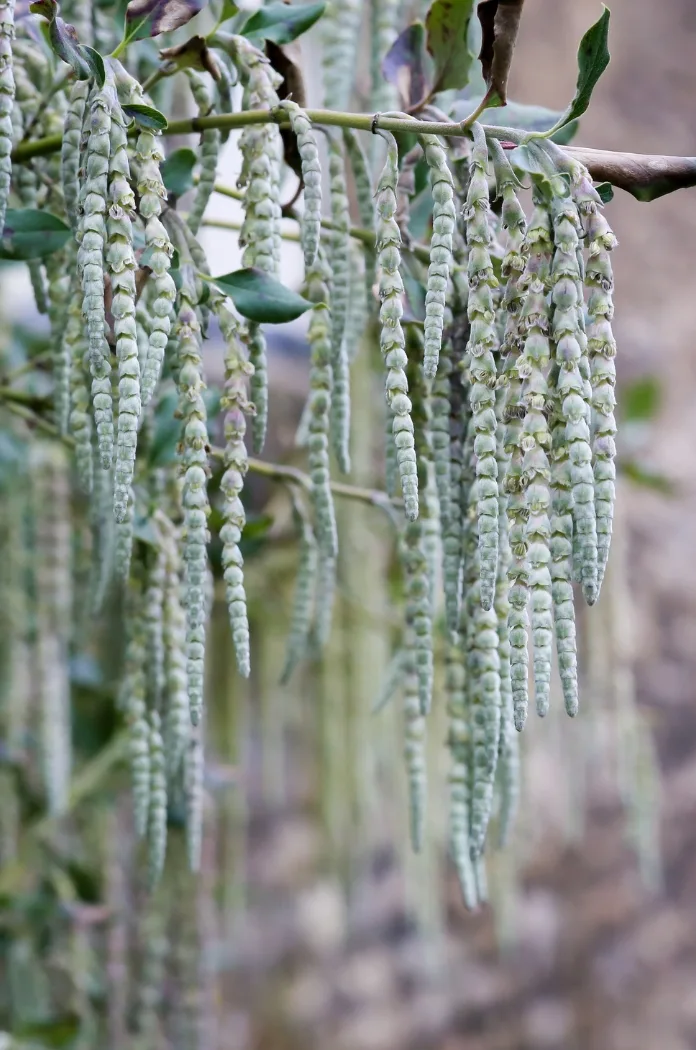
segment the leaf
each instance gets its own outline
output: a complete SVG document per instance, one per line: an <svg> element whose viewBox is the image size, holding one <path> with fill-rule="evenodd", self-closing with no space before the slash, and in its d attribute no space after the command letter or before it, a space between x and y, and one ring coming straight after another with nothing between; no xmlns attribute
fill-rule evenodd
<svg viewBox="0 0 696 1050"><path fill-rule="evenodd" d="M603 182L595 185L595 189L599 195L603 203L606 204L612 200L614 196L614 191L612 185L608 182Z"/></svg>
<svg viewBox="0 0 696 1050"><path fill-rule="evenodd" d="M216 82L220 80L221 71L205 38L199 35L195 35L179 45L159 50L159 57L165 64L165 68L170 72L188 68L208 72Z"/></svg>
<svg viewBox="0 0 696 1050"><path fill-rule="evenodd" d="M210 279L223 293L231 298L238 311L249 320L259 323L284 323L294 320L311 308L313 304L263 272L255 268L244 268L228 274Z"/></svg>
<svg viewBox="0 0 696 1050"><path fill-rule="evenodd" d="M25 209L27 210L8 210L6 214L5 228L0 243L0 259L21 260L43 258L61 249L72 236L72 231L57 217L45 211Z"/></svg>
<svg viewBox="0 0 696 1050"><path fill-rule="evenodd" d="M198 158L194 150L185 147L176 150L169 155L162 164L160 169L162 178L167 191L176 197L181 197L193 187L194 183L193 174Z"/></svg>
<svg viewBox="0 0 696 1050"><path fill-rule="evenodd" d="M152 129L161 131L166 129L168 123L166 117L159 111L153 107L141 104L129 104L122 107L123 112L130 117L140 126L148 129Z"/></svg>
<svg viewBox="0 0 696 1050"><path fill-rule="evenodd" d="M203 7L206 0L130 0L126 9L126 40L131 41L168 33L188 23Z"/></svg>
<svg viewBox="0 0 696 1050"><path fill-rule="evenodd" d="M648 375L639 378L632 383L622 386L621 397L621 416L624 421L645 421L655 417L660 409L662 391L659 379L655 376Z"/></svg>
<svg viewBox="0 0 696 1050"><path fill-rule="evenodd" d="M482 65L483 76L488 88L490 106L505 106L507 102L507 82L522 11L524 0L483 0L478 7L478 15L482 29L482 44L479 57Z"/></svg>
<svg viewBox="0 0 696 1050"><path fill-rule="evenodd" d="M633 460L621 460L618 465L620 474L627 478L635 484L669 496L676 494L676 486L671 479Z"/></svg>
<svg viewBox="0 0 696 1050"><path fill-rule="evenodd" d="M381 68L384 78L397 89L403 108L414 107L430 93L428 87L429 79L426 72L426 64L427 58L426 49L425 26L420 22L415 22L402 31L382 60Z"/></svg>
<svg viewBox="0 0 696 1050"><path fill-rule="evenodd" d="M282 2L272 2L267 4L250 17L241 31L242 35L251 40L269 40L280 45L289 43L305 33L324 13L326 6L325 0L320 2L301 4L291 6Z"/></svg>
<svg viewBox="0 0 696 1050"><path fill-rule="evenodd" d="M39 1044L45 1048L63 1048L72 1045L80 1030L80 1017L74 1013L69 1013L62 1017L40 1022L32 1022L21 1024L14 1028L12 1033L14 1038L30 1040Z"/></svg>
<svg viewBox="0 0 696 1050"><path fill-rule="evenodd" d="M434 0L426 16L427 49L433 58L435 67L435 75L432 94L442 91L463 89L467 84L474 59L468 45L468 31L476 0Z"/></svg>
<svg viewBox="0 0 696 1050"><path fill-rule="evenodd" d="M94 78L101 88L105 82L104 58L94 48L80 43L75 28L58 16L59 6L56 0L35 0L30 6L30 11L45 18L48 24L48 41L54 53L71 67L79 80Z"/></svg>
<svg viewBox="0 0 696 1050"><path fill-rule="evenodd" d="M610 11L605 6L603 13L594 25L583 36L578 49L578 77L575 96L570 104L552 130L554 132L569 122L578 118L587 111L593 90L609 62L610 56L608 49L608 34Z"/></svg>

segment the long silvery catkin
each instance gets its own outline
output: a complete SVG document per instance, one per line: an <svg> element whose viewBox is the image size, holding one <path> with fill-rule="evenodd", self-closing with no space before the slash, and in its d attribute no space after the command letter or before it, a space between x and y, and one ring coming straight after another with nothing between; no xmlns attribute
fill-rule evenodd
<svg viewBox="0 0 696 1050"><path fill-rule="evenodd" d="M332 444L340 470L344 473L350 472L350 380L346 338L346 328L351 288L350 243L350 215L342 149L340 139L329 137L329 170L331 215L333 226L329 239L329 266L331 274L331 328L333 384L331 410L330 429Z"/></svg>
<svg viewBox="0 0 696 1050"><path fill-rule="evenodd" d="M418 691L421 713L425 715L430 711L433 680L432 613L430 606L430 587L428 565L424 549L423 522L419 520L407 523L403 534L401 560L404 577L406 606L405 614L411 648L406 657L414 664L418 681Z"/></svg>
<svg viewBox="0 0 696 1050"><path fill-rule="evenodd" d="M92 382L92 398L101 465L104 470L110 469L113 456L114 435L110 353L105 337L104 285L107 200L112 108L116 105L114 87L107 81L103 89L93 88L89 103L89 133L86 146L85 165L85 178L80 197L82 212L77 236L79 245L78 266L83 292L83 311L88 337L88 356Z"/></svg>
<svg viewBox="0 0 696 1050"><path fill-rule="evenodd" d="M108 243L106 257L111 284L112 296L111 305L119 373L118 417L114 477L114 514L117 521L123 521L126 516L135 463L138 426L141 412L140 379L135 312L135 259L133 247L133 230L130 214L134 209L134 196L129 183L130 171L127 150L127 136L119 114L113 112L111 126L111 153L109 161L109 208L107 222Z"/></svg>
<svg viewBox="0 0 696 1050"><path fill-rule="evenodd" d="M446 334L440 352L437 374L433 382L431 398L431 439L433 451L434 472L440 510L440 519L444 530L446 526L450 512L450 461L449 457L450 443L450 404L451 382L450 376L452 364L451 357L451 343Z"/></svg>
<svg viewBox="0 0 696 1050"><path fill-rule="evenodd" d="M361 24L362 0L337 0L330 4L322 21L324 31L322 60L325 104L330 109L345 110L349 103L355 76L356 56Z"/></svg>
<svg viewBox="0 0 696 1050"><path fill-rule="evenodd" d="M65 116L61 153L61 181L67 216L74 230L78 226L78 215L80 150L89 89L89 82L82 80L76 80L70 90L68 109Z"/></svg>
<svg viewBox="0 0 696 1050"><path fill-rule="evenodd" d="M462 580L462 508L463 450L465 435L465 420L463 410L463 386L454 361L450 377L450 390L448 408L448 482L449 503L447 513L443 520L442 546L443 558L443 586L445 598L445 620L452 640L457 641L460 623Z"/></svg>
<svg viewBox="0 0 696 1050"><path fill-rule="evenodd" d="M404 704L404 752L408 790L410 823L410 836L413 849L417 852L421 850L423 841L426 801L427 777L425 742L426 730L426 721L421 709L415 651L415 642L408 627L404 650L404 671L403 682Z"/></svg>
<svg viewBox="0 0 696 1050"><path fill-rule="evenodd" d="M146 709L146 633L143 611L142 583L138 574L131 577L126 598L127 615L126 619L127 635L124 675L119 696L119 706L123 712L128 729L134 811L135 832L141 837L145 835L147 829L150 797L150 740Z"/></svg>
<svg viewBox="0 0 696 1050"><path fill-rule="evenodd" d="M198 231L214 186L221 140L220 130L215 128L207 128L201 133L200 148L200 173L195 195L187 219L188 225L194 234ZM199 73L189 69L187 73L194 100L198 108L198 117L206 117L213 111L213 99L205 80Z"/></svg>
<svg viewBox="0 0 696 1050"><path fill-rule="evenodd" d="M596 601L604 576L610 547L614 510L616 479L616 422L614 417L616 372L615 365L616 345L611 326L614 311L613 302L613 273L609 254L618 243L598 203L586 190L581 199L583 206L582 219L588 255L586 264L585 283L590 289L587 309L589 320L587 335L591 372L593 423L592 444L598 555ZM576 175L576 181L589 183L589 175L581 169Z"/></svg>
<svg viewBox="0 0 696 1050"><path fill-rule="evenodd" d="M338 546L335 515L330 484L329 451L329 435L332 383L329 297L327 284L328 272L324 257L320 253L314 267L307 276L307 295L315 304L309 324L308 338L310 349L309 439L308 446L309 471L312 484L311 494L315 517L317 537L320 548L330 560L336 557Z"/></svg>
<svg viewBox="0 0 696 1050"><path fill-rule="evenodd" d="M0 237L4 228L6 208L9 195L12 169L11 155L13 130L11 117L15 92L15 85L12 62L12 43L14 35L14 0L1 0L0 5Z"/></svg>
<svg viewBox="0 0 696 1050"><path fill-rule="evenodd" d="M495 604L498 635L498 651L500 663L500 695L501 701L499 747L497 773L499 805L498 816L498 843L501 848L506 842L516 814L519 795L519 770L520 764L518 736L515 730L512 688L510 669L510 642L507 625L510 608L508 570L510 555L507 531L506 498L501 497L499 542L500 554Z"/></svg>
<svg viewBox="0 0 696 1050"><path fill-rule="evenodd" d="M184 757L184 771L186 810L186 834L187 850L190 869L196 873L200 868L203 830L204 782L204 746L203 725L199 724L193 728L187 750Z"/></svg>
<svg viewBox="0 0 696 1050"><path fill-rule="evenodd" d="M420 140L428 166L433 204L433 224L430 247L430 256L426 292L424 329L425 333L424 354L424 367L426 376L432 377L436 376L443 332L446 295L452 261L452 244L456 218L453 181L447 162L446 153L436 136L422 136Z"/></svg>
<svg viewBox="0 0 696 1050"><path fill-rule="evenodd" d="M195 727L200 721L203 703L206 609L205 593L207 566L208 517L210 509L207 493L208 461L208 447L207 414L202 395L204 387L200 341L200 327L195 308L196 297L191 274L185 271L180 293L176 330L179 364L178 386L180 411L184 421L182 439L180 444L183 473L182 498L184 521L183 556L185 568L186 648L189 697L191 720Z"/></svg>
<svg viewBox="0 0 696 1050"><path fill-rule="evenodd" d="M369 162L364 152L358 135L353 129L343 128L343 135L347 158L352 171L361 227L374 232L375 226L375 206ZM375 250L366 248L364 253L365 265L365 273L364 277L367 303L371 305L374 299L373 290L376 272Z"/></svg>
<svg viewBox="0 0 696 1050"><path fill-rule="evenodd" d="M465 654L459 642L448 644L445 668L445 690L447 701L448 729L447 742L450 752L449 789L449 844L466 907L472 910L477 904L476 887L471 858L470 833L470 783L469 779L471 743L471 733L467 708Z"/></svg>
<svg viewBox="0 0 696 1050"><path fill-rule="evenodd" d="M166 540L166 570L164 588L163 619L164 665L166 692L163 729L167 774L172 779L179 770L186 751L190 734L190 722L188 700L188 683L186 671L186 617L181 601L180 559L176 537L173 533Z"/></svg>
<svg viewBox="0 0 696 1050"><path fill-rule="evenodd" d="M401 235L395 217L397 204L396 191L398 176L398 147L392 135L382 133L388 144L387 158L377 186L377 209L378 217L376 243L378 256L381 334L380 345L387 369L386 390L387 401L393 416L392 424L406 517L411 520L418 518L418 484L413 423L411 419L411 402L408 396L408 385L405 371L407 362L404 334L401 326L403 285L399 270L401 258Z"/></svg>
<svg viewBox="0 0 696 1050"><path fill-rule="evenodd" d="M150 715L149 737L150 769L148 835L148 883L151 890L158 883L163 871L166 853L167 831L167 782L164 746L161 731L161 719L158 710L151 710Z"/></svg>
<svg viewBox="0 0 696 1050"><path fill-rule="evenodd" d="M498 555L498 484L495 451L495 391L497 375L494 353L498 348L493 292L498 283L494 274L489 247L491 242L489 195L487 174L488 154L485 135L480 125L474 124L472 131L474 140L470 164L471 172L465 208L466 237L469 250L468 261L469 294L467 311L471 327L467 352L467 370L470 377L469 397L476 434L475 448L478 533L482 607L487 610L493 606Z"/></svg>
<svg viewBox="0 0 696 1050"><path fill-rule="evenodd" d="M247 678L250 673L249 629L243 571L243 559L239 545L246 520L245 511L240 497L248 467L248 459L244 439L246 431L246 414L253 409L247 399L247 384L251 368L241 341L236 321L230 310L223 306L217 312L226 346L224 390L221 405L225 409L224 424L225 447L224 452L225 469L220 486L224 501L222 511L224 523L219 533L223 543L222 562L227 604L238 667L241 674Z"/></svg>
<svg viewBox="0 0 696 1050"><path fill-rule="evenodd" d="M312 269L319 246L321 230L321 172L317 140L311 122L304 111L296 103L284 99L279 108L288 113L292 129L296 137L301 164L302 178L304 189L304 209L301 220L301 240L304 256L305 270Z"/></svg>
<svg viewBox="0 0 696 1050"><path fill-rule="evenodd" d="M141 376L141 391L142 405L146 406L153 396L161 371L171 327L174 301L176 292L173 280L169 272L173 253L173 247L168 234L160 219L163 202L167 195L160 172L160 162L164 159L159 138L153 131L142 129L139 134L136 145L136 184L139 196L139 212L145 224L145 242L147 253L147 263L151 271L154 288L148 312L147 350Z"/></svg>
<svg viewBox="0 0 696 1050"><path fill-rule="evenodd" d="M163 540L157 529L157 546L148 552L145 582L144 609L143 614L146 628L147 678L148 694L153 704L158 708L160 703L165 684L164 675L165 653L164 649L163 622L164 592L166 576L166 553Z"/></svg>
<svg viewBox="0 0 696 1050"><path fill-rule="evenodd" d="M299 499L293 493L293 517L300 534L299 551L297 573L285 662L280 681L282 685L288 682L296 666L306 653L309 643L314 607L314 598L317 568L317 546L311 521Z"/></svg>
<svg viewBox="0 0 696 1050"><path fill-rule="evenodd" d="M86 367L87 343L85 338L81 308L82 304L82 294L79 282L75 282L68 306L68 314L62 340L65 353L70 355L69 381L70 385L70 409L68 423L68 428L75 442L75 456L78 479L83 492L91 493L93 482L92 428L92 421Z"/></svg>

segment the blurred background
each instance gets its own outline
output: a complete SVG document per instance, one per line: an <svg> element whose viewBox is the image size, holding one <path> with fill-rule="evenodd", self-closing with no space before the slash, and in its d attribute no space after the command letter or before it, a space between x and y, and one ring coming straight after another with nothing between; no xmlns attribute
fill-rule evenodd
<svg viewBox="0 0 696 1050"><path fill-rule="evenodd" d="M525 780L516 840L507 854L492 854L488 875L491 904L467 914L442 846L447 812L445 721L437 693L431 734L428 849L416 860L408 848L397 705L370 714L399 626L390 601L391 530L377 509L340 503L341 564L334 628L326 654L279 687L297 555L287 492L249 476L252 517L246 552L252 640L252 679L242 684L234 669L223 602L215 604L210 639L207 799L203 876L183 876L183 847L172 831L167 875L154 903L145 896L131 838L127 776L114 762L88 782L63 828L31 831L14 861L0 868L3 945L1 1008L8 1009L35 979L37 958L54 966L42 994L58 1015L70 1004L62 1033L56 1021L40 1045L102 1045L69 1019L108 999L112 1046L130 1046L117 1010L144 1011L143 996L158 983L165 988L165 1025L188 1004L197 1021L182 1046L226 1050L687 1050L696 1046L696 557L695 279L696 189L644 204L619 191L606 211L620 242L614 257L622 463L617 536L601 601L580 623L584 678L579 717L571 724L556 707L545 723L531 717L523 738ZM596 147L637 152L696 154L696 9L691 0L613 0L609 65L575 141ZM601 11L596 0L527 0L510 85L512 99L561 109L574 92L577 42ZM301 322L278 330L272 343L269 461L303 461L291 448L307 389L308 356ZM380 397L369 367L357 363L353 379L355 483L380 483ZM91 750L90 732L107 744L114 729L106 678L85 658L72 669L78 749ZM29 288L21 268L4 267L0 294L3 317L31 326ZM61 901L74 955L52 959L42 926L47 899ZM208 227L203 238L214 273L238 266L236 234ZM240 162L232 135L218 176L233 186ZM215 196L208 215L235 222L240 215L235 202ZM116 674L119 641L106 622L101 642ZM92 848L104 859L106 879L95 888L89 881ZM99 984L89 959L105 949L110 966ZM656 745L641 734L636 758L635 704ZM301 272L299 251L288 246L284 273ZM207 362L212 379L220 369L219 350L211 343ZM193 963L180 944L204 948ZM310 74L309 100L320 97ZM651 780L656 762L662 790Z"/></svg>

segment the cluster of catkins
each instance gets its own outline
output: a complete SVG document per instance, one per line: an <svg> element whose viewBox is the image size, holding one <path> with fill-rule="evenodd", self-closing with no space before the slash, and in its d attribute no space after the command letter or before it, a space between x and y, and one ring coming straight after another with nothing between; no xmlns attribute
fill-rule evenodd
<svg viewBox="0 0 696 1050"><path fill-rule="evenodd" d="M404 691L405 749L414 845L422 839L425 781L425 732L433 685L433 637L441 578L448 643L446 683L451 754L451 844L468 901L476 898L477 868L493 811L503 840L514 814L518 786L516 729L524 727L528 704L528 646L532 641L534 693L540 715L548 710L554 633L566 709L578 711L573 582L591 605L597 600L609 550L614 492L614 358L611 251L615 244L587 170L551 145L536 144L546 176L532 176L533 211L528 220L518 200L519 181L501 145L474 124L471 145L450 166L447 149L435 135L422 134L407 163L386 131L386 159L373 193L371 166L354 131L319 139L305 110L277 95L281 79L264 54L243 38L217 33L219 81L186 71L199 115L229 107L231 83L242 83L244 109L266 109L292 128L300 157L304 200L300 218L306 295L314 305L309 319L310 393L298 437L308 450L310 507L293 492L301 556L285 674L329 634L338 548L329 452L344 473L350 470L350 367L371 306L379 306L379 344L386 373L388 494L399 481L406 522L399 537L405 596L405 627L392 681ZM263 449L267 421L266 343L260 325L243 322L213 284L197 235L214 185L221 132L203 131L197 189L188 216L168 200L161 173L162 137L144 117L150 100L119 61L106 58L104 84L80 79L41 110L25 69L30 51L18 40L13 78L7 1L0 9L0 186L0 205L13 192L22 204L62 209L74 232L74 243L31 270L38 303L45 301L53 329L56 426L74 446L77 474L92 502L102 566L96 582L97 603L113 575L125 585L126 665L119 703L128 727L138 831L148 837L153 883L164 863L168 801L186 800L191 864L197 866L201 835L204 658L211 583L208 561L210 456L222 458L220 539L223 577L239 670L250 672L249 632L241 550L247 419L255 451ZM247 125L240 137L243 265L279 276L283 144L276 122ZM224 448L212 449L201 348L212 315L225 341ZM154 428L167 386L174 387L181 426L176 475L149 460ZM424 159L433 211L430 247L414 254L406 226L415 165ZM57 119L63 124L62 155L16 165L9 183L9 144ZM424 320L406 311L401 253L411 252L413 266L426 255ZM365 249L355 267L346 172L352 171ZM322 151L328 156L329 219L322 219Z"/></svg>

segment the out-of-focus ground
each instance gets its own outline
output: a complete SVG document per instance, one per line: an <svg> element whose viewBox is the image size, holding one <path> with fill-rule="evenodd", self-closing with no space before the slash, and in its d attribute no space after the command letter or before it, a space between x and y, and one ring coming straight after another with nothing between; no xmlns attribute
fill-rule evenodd
<svg viewBox="0 0 696 1050"><path fill-rule="evenodd" d="M228 1044L275 1050L296 1047L349 1050L402 1050L429 1047L456 1050L691 1050L696 1044L696 570L696 352L696 189L644 205L619 191L607 212L621 244L615 254L616 312L620 382L657 373L663 386L663 407L640 450L644 462L675 481L679 491L670 499L643 488L623 486L639 703L651 713L663 779L662 844L665 874L662 893L646 891L622 831L622 817L614 796L605 795L605 777L591 778L588 828L570 845L566 810L557 803L574 765L545 758L543 728L531 719L533 774L525 825L539 828L525 865L516 914L517 940L504 960L495 946L490 910L471 917L462 910L454 882L442 886L449 905L445 948L431 957L401 912L397 867L388 856L374 858L372 873L346 904L335 880L317 874L321 851L315 826L289 805L285 815L252 822L250 869L265 906L252 906L227 1003ZM611 60L577 140L592 147L696 155L696 8L690 0L612 0ZM514 99L561 108L573 93L576 75L575 49L584 30L601 12L595 0L527 0L511 86ZM563 729L566 748L582 729L582 713L577 724Z"/></svg>

